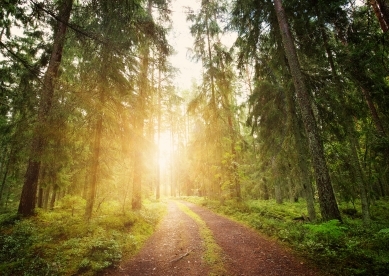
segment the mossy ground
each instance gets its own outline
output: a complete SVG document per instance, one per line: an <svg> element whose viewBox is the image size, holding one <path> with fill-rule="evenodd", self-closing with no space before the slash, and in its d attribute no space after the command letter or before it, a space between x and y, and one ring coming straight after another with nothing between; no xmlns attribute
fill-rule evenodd
<svg viewBox="0 0 389 276"><path fill-rule="evenodd" d="M90 221L85 221L84 217L85 203L81 198L65 197L60 203L58 207L51 211L37 210L36 216L28 219L20 219L14 215L4 214L0 216L0 270L3 275L91 275L108 267L117 265L124 258L136 254L144 242L153 232L159 221L165 212L166 204L155 202L145 202L143 210L135 212L130 211L123 212L119 203L113 201L102 204L99 210Z"/></svg>

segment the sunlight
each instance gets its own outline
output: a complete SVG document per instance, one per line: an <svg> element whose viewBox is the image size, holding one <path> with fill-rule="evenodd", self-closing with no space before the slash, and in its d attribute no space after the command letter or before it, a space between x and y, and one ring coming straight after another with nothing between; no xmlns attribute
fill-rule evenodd
<svg viewBox="0 0 389 276"><path fill-rule="evenodd" d="M158 143L158 136L157 139L158 146L159 152L159 164L161 171L167 170L170 164L172 154L174 149L172 143L171 135L170 131L165 131L160 134L160 138Z"/></svg>
<svg viewBox="0 0 389 276"><path fill-rule="evenodd" d="M189 25L186 20L187 14L188 16L186 7L189 7L196 11L200 8L200 1L180 1L176 0L172 2L172 20L174 28L168 35L171 42L175 50L175 54L169 57L170 61L174 67L179 69L178 75L174 84L183 89L190 89L192 84L192 80L197 80L198 82L201 78L202 67L201 62L196 63L196 62L190 60L189 49L193 47L194 40L190 32Z"/></svg>

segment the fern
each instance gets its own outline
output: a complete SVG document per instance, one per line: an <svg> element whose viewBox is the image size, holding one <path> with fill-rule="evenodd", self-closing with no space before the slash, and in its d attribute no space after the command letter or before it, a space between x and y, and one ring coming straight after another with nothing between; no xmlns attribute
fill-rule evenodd
<svg viewBox="0 0 389 276"><path fill-rule="evenodd" d="M385 235L389 235L389 228L385 228L383 229L382 229L377 233Z"/></svg>
<svg viewBox="0 0 389 276"><path fill-rule="evenodd" d="M303 226L307 228L308 228L313 235L314 240L315 239L323 239L328 242L334 241L338 241L345 233L346 227L342 226L338 220L330 220L330 221L319 224L307 224Z"/></svg>

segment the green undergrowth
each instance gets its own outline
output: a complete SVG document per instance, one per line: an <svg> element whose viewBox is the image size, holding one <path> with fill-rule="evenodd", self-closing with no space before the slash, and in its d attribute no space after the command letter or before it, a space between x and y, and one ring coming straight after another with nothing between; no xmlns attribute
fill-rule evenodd
<svg viewBox="0 0 389 276"><path fill-rule="evenodd" d="M210 267L210 276L225 275L226 271L223 265L221 254L222 250L219 246L214 239L212 232L206 225L205 221L203 220L195 213L182 203L176 202L179 208L188 215L196 222L199 227L200 235L204 242L205 246L205 251L204 258L206 262Z"/></svg>
<svg viewBox="0 0 389 276"><path fill-rule="evenodd" d="M88 223L84 218L85 202L79 197L65 197L57 208L51 211L38 210L36 216L28 219L19 219L16 215L4 214L0 215L0 275L94 275L106 268L118 265L121 260L136 253L144 242L153 232L157 224L166 211L166 204L146 201L142 210L135 212L128 210L124 212L118 202L105 202L100 205L99 210Z"/></svg>
<svg viewBox="0 0 389 276"><path fill-rule="evenodd" d="M218 201L207 200L199 197L187 197L183 199L209 208L219 213L241 222L261 232L286 244L301 255L315 263L326 272L332 275L389 275L389 203L385 201L376 201L371 207L372 222L368 225L364 225L361 219L360 208L357 204L353 212L350 212L350 206L344 205L339 206L342 213L343 223L333 220L326 222L311 223L297 219L307 212L305 202L276 204L273 200L264 201L254 200L241 202L231 201L225 201L223 205Z"/></svg>

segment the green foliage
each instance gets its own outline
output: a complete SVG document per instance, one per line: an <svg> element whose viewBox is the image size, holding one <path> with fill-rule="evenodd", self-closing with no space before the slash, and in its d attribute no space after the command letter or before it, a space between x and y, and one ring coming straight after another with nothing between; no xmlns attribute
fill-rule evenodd
<svg viewBox="0 0 389 276"><path fill-rule="evenodd" d="M37 216L31 219L21 220L14 216L4 215L0 218L0 271L5 275L92 275L108 267L117 265L124 256L129 256L136 253L145 240L151 235L155 227L165 211L164 205L160 203L147 203L141 212L129 212L125 214L121 213L118 208L112 206L119 206L113 202L106 204L111 207L104 208L104 213L86 222L84 218L85 201L80 198L74 197L65 197L54 211L48 212L39 209Z"/></svg>
<svg viewBox="0 0 389 276"><path fill-rule="evenodd" d="M339 242L340 238L346 233L343 231L347 230L347 228L341 225L341 223L337 220L330 220L330 221L319 223L321 224L307 224L303 226L307 228L308 228L313 235L312 237L315 239L322 240L326 240L327 242L331 241L335 242Z"/></svg>
<svg viewBox="0 0 389 276"><path fill-rule="evenodd" d="M276 238L294 249L302 255L323 268L332 275L388 275L389 271L389 223L385 215L389 204L385 201L377 201L372 207L372 217L377 218L368 226L364 225L360 217L353 218L345 217L343 224L336 220L319 223L302 222L294 219L301 216L306 210L305 202L276 204L273 200L264 201L254 200L242 202L226 201L222 204L217 201L206 200L198 197L187 197L186 200L205 206L217 212L242 222L259 231L271 237Z"/></svg>

